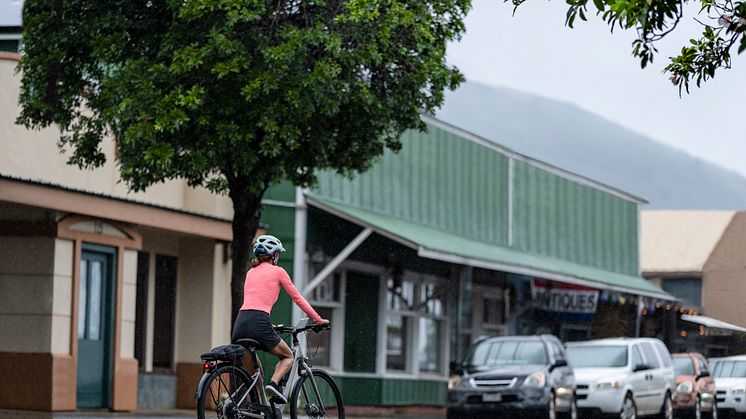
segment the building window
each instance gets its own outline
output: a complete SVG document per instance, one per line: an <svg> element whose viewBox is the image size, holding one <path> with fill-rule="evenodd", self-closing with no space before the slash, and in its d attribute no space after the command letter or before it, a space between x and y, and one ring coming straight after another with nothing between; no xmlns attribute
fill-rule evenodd
<svg viewBox="0 0 746 419"><path fill-rule="evenodd" d="M138 360L140 368L148 372L157 371L172 371L174 366L176 286L178 258L171 256L157 255L141 252L138 255L135 334L135 356Z"/></svg>
<svg viewBox="0 0 746 419"><path fill-rule="evenodd" d="M156 255L154 325L153 356L153 368L172 370L174 348L174 333L176 296L177 258L172 256Z"/></svg>
<svg viewBox="0 0 746 419"><path fill-rule="evenodd" d="M435 373L439 374L443 372L444 349L446 320L446 296L445 287L435 280L410 278L401 279L387 278L386 305L386 332L385 337L386 371ZM410 360L413 351L417 360L413 366Z"/></svg>
<svg viewBox="0 0 746 419"><path fill-rule="evenodd" d="M691 306L696 307L701 307L702 278L698 277L678 277L676 278L664 278L662 284L663 289Z"/></svg>
<svg viewBox="0 0 746 419"><path fill-rule="evenodd" d="M313 360L314 365L330 367L334 369L341 369L341 359L335 352L341 345L342 340L341 336L344 332L342 311L344 304L342 297L345 282L344 277L340 272L335 272L318 285L311 293L309 300L310 303L321 317L330 320L332 326L331 330L315 334L309 334L307 341L309 355Z"/></svg>
<svg viewBox="0 0 746 419"><path fill-rule="evenodd" d="M149 268L149 254L144 252L138 252L136 295L135 345L134 354L138 362L141 369L145 368L145 357L147 314L148 300Z"/></svg>

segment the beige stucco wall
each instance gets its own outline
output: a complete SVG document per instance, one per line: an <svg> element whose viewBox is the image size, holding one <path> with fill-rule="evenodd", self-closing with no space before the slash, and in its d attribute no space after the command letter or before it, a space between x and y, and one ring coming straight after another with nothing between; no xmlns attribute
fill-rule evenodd
<svg viewBox="0 0 746 419"><path fill-rule="evenodd" d="M55 310L64 317L63 298L55 301L55 283L64 291L64 275L59 276L60 280L55 282L55 257L56 239L49 237L0 237L0 352L44 352L48 353L52 351L52 327ZM59 350L59 346L55 344L54 349ZM69 325L68 327L68 344L69 342Z"/></svg>
<svg viewBox="0 0 746 419"><path fill-rule="evenodd" d="M122 299L120 327L121 332L120 339L120 357L125 358L134 358L135 321L136 315L137 275L137 251L133 250L125 250L123 257L123 267L122 271L123 279Z"/></svg>
<svg viewBox="0 0 746 419"><path fill-rule="evenodd" d="M175 362L196 363L200 362L199 356L210 349L212 344L213 278L215 254L216 247L213 240L184 238L179 242L177 291L176 300Z"/></svg>
<svg viewBox="0 0 746 419"><path fill-rule="evenodd" d="M703 307L706 315L721 320L741 326L746 327L746 275L746 213L740 211L735 216L706 263L703 278Z"/></svg>
<svg viewBox="0 0 746 419"><path fill-rule="evenodd" d="M225 264L224 250L227 244L215 244L214 260L212 306L212 341L211 346L216 346L229 343L231 336L231 295L230 290L231 272L232 264L229 259Z"/></svg>
<svg viewBox="0 0 746 419"><path fill-rule="evenodd" d="M202 213L228 219L232 218L232 209L229 198L212 194L205 190L189 188L183 180L170 181L152 186L144 193L128 193L126 185L120 181L114 160L114 143L110 137L101 143L101 147L108 159L103 167L93 170L82 170L66 164L69 154L65 155L60 153L57 143L60 135L56 127L32 131L15 124L15 120L19 113L18 99L20 90L20 76L14 72L17 61L0 59L0 147L3 151L0 155L0 174L3 175L48 182L68 187L130 199L148 203Z"/></svg>

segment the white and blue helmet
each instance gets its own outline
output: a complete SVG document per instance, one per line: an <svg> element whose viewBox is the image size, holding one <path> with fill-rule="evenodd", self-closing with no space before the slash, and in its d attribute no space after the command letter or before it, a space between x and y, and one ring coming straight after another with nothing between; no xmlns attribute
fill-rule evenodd
<svg viewBox="0 0 746 419"><path fill-rule="evenodd" d="M285 252L285 250L282 245L281 241L277 238L271 235L260 235L257 239L253 247L254 254L258 256L263 255L270 255L274 256L275 254Z"/></svg>

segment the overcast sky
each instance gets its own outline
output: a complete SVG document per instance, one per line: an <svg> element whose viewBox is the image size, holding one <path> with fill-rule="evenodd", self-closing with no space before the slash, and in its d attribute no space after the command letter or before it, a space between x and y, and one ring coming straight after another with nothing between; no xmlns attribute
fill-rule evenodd
<svg viewBox="0 0 746 419"><path fill-rule="evenodd" d="M475 0L467 21L467 33L460 42L449 46L449 62L461 69L468 79L498 86L505 86L573 103L659 141L666 143L746 175L746 128L739 125L745 120L743 100L746 95L746 55L734 57L733 69L719 72L715 79L679 99L678 91L661 71L668 61L701 27L692 20L694 10L689 7L687 19L660 46L661 53L651 67L641 71L638 59L631 57L631 43L634 33L617 32L610 34L607 26L595 18L589 22L576 21L575 29L565 28L564 21L567 4L563 1L527 0L512 18L512 5L498 0Z"/></svg>
<svg viewBox="0 0 746 419"><path fill-rule="evenodd" d="M740 125L744 118L743 99L746 95L746 56L735 56L733 69L721 72L701 89L694 88L691 94L679 98L677 90L661 71L670 57L701 28L692 19L695 9L690 7L687 19L660 45L661 53L653 65L641 71L638 61L630 56L633 34L621 32L611 35L606 25L595 19L590 22L578 22L573 30L564 27L565 1L529 0L519 8L516 16L512 17L512 5L498 0L474 0L474 6L467 19L467 33L460 42L449 46L449 62L460 68L468 79L498 86L505 86L573 103L648 136L746 175L746 128ZM17 25L20 21L22 0L0 0L0 25Z"/></svg>

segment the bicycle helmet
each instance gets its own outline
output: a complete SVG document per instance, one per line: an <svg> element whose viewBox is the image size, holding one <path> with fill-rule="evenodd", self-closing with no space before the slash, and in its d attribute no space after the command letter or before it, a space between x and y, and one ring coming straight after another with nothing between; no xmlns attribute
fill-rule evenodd
<svg viewBox="0 0 746 419"><path fill-rule="evenodd" d="M260 235L257 239L253 247L253 251L255 255L274 255L285 251L280 240L272 235Z"/></svg>

